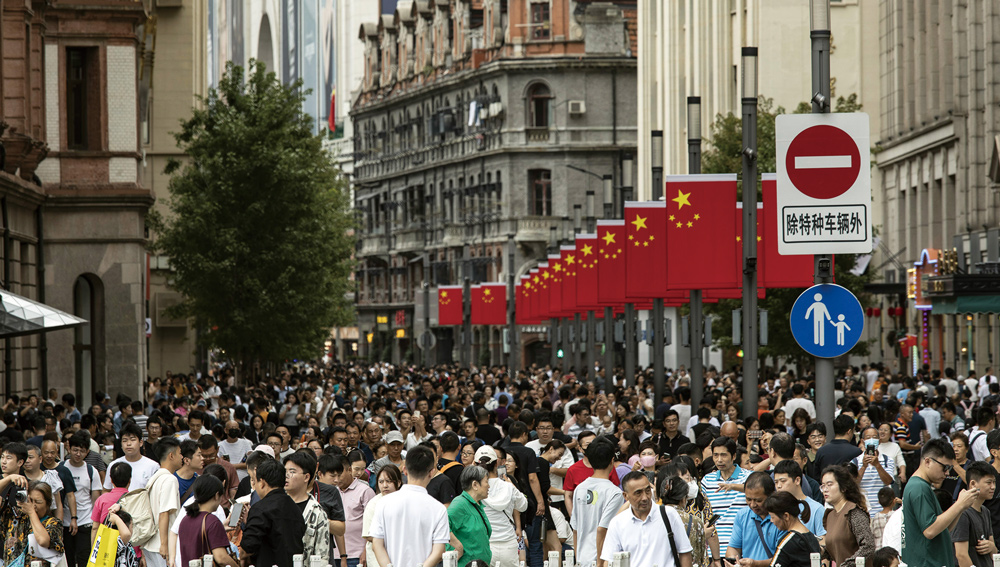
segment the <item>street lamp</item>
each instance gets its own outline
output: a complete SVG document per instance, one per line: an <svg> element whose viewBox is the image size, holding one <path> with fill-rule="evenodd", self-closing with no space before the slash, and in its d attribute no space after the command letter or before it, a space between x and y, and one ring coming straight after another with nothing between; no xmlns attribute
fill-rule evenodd
<svg viewBox="0 0 1000 567"><path fill-rule="evenodd" d="M614 198L613 175L609 174L603 175L603 186L604 208L603 217L606 219L612 219L614 214Z"/></svg>
<svg viewBox="0 0 1000 567"><path fill-rule="evenodd" d="M585 214L587 221L587 231L590 233L596 233L595 204L595 192L591 190L586 191L586 209Z"/></svg>
<svg viewBox="0 0 1000 567"><path fill-rule="evenodd" d="M624 207L626 201L631 201L634 187L633 182L633 156L630 154L625 154L622 159L622 184L621 188L622 196L622 200L620 210L621 218L624 218Z"/></svg>
<svg viewBox="0 0 1000 567"><path fill-rule="evenodd" d="M652 200L657 201L663 196L663 131L659 130L655 130L651 132L651 158L652 180Z"/></svg>
<svg viewBox="0 0 1000 567"><path fill-rule="evenodd" d="M573 228L574 234L582 233L582 207L578 203L573 206Z"/></svg>
<svg viewBox="0 0 1000 567"><path fill-rule="evenodd" d="M757 153L758 51L756 47L742 47L742 120L743 152L742 161L743 247L742 331L744 356L742 365L743 379L744 417L756 413L758 397L758 360L757 273L756 228L757 174Z"/></svg>

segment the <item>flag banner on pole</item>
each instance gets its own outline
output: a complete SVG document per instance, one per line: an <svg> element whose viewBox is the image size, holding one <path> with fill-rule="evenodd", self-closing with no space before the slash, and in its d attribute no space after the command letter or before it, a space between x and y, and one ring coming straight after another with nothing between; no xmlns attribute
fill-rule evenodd
<svg viewBox="0 0 1000 567"><path fill-rule="evenodd" d="M776 196L776 176L772 173L762 174L763 212L764 221L758 225L764 227L757 233L764 236L763 253L760 257L763 265L760 270L759 279L766 288L808 288L814 284L814 257L807 255L779 255L778 248L779 229L777 225L779 217Z"/></svg>
<svg viewBox="0 0 1000 567"><path fill-rule="evenodd" d="M625 220L597 220L597 252L599 257L597 269L598 279L598 301L600 305L620 308L625 302L625 279L626 281L624 247L625 231Z"/></svg>
<svg viewBox="0 0 1000 567"><path fill-rule="evenodd" d="M525 325L529 324L529 320L528 306L530 287L528 275L523 275L519 277L515 286L515 304L514 308L515 316L515 324L520 325Z"/></svg>
<svg viewBox="0 0 1000 567"><path fill-rule="evenodd" d="M537 317L542 321L546 321L552 318L549 299L550 295L550 277L548 274L549 264L547 261L539 264L539 270L537 276L534 280L537 288L536 293L536 309Z"/></svg>
<svg viewBox="0 0 1000 567"><path fill-rule="evenodd" d="M739 287L741 283L740 256L731 244L737 233L731 221L732 206L737 200L737 178L735 174L683 175L667 176L665 189L666 217L666 257L668 271L667 286L670 290L725 289Z"/></svg>
<svg viewBox="0 0 1000 567"><path fill-rule="evenodd" d="M580 310L584 312L590 310L599 311L601 306L598 301L598 276L597 272L599 259L597 233L592 234L580 234L576 236L577 252L576 302Z"/></svg>
<svg viewBox="0 0 1000 567"><path fill-rule="evenodd" d="M472 287L471 294L471 301L472 307L471 322L475 325L506 325L506 285L501 283L493 284L480 284Z"/></svg>
<svg viewBox="0 0 1000 567"><path fill-rule="evenodd" d="M578 262L577 249L575 242L571 245L565 245L560 247L560 254L563 268L561 276L560 289L562 309L563 316L572 318L575 313L579 312L577 305L576 292L576 286Z"/></svg>
<svg viewBox="0 0 1000 567"><path fill-rule="evenodd" d="M624 208L625 230L623 245L626 262L624 274L625 278L625 297L629 302L663 297L667 291L666 232L667 207L663 201L627 201ZM622 278L622 272L617 276Z"/></svg>
<svg viewBox="0 0 1000 567"><path fill-rule="evenodd" d="M463 322L463 287L457 285L453 286L438 286L438 324L442 326L449 325L461 325Z"/></svg>
<svg viewBox="0 0 1000 567"><path fill-rule="evenodd" d="M563 268L561 254L550 254L548 257L548 279L547 283L549 291L548 301L550 318L560 318L564 316L562 308L561 287Z"/></svg>

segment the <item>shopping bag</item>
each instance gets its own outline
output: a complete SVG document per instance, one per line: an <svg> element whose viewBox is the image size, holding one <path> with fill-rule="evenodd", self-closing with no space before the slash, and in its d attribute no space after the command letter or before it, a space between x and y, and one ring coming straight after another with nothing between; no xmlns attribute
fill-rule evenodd
<svg viewBox="0 0 1000 567"><path fill-rule="evenodd" d="M87 562L87 567L114 567L117 554L119 531L107 525L102 523L97 529L97 533L93 548Z"/></svg>

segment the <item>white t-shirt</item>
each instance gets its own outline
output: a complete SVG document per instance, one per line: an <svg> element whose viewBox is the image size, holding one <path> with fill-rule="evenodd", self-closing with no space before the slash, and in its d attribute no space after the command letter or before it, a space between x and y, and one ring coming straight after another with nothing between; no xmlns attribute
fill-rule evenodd
<svg viewBox="0 0 1000 567"><path fill-rule="evenodd" d="M78 520L78 526L84 526L91 525L91 515L93 507L92 490L101 491L101 482L99 472L91 466L85 463L80 467L75 467L67 460L63 463L72 476L77 487L75 494ZM62 525L69 527L72 515L65 513Z"/></svg>
<svg viewBox="0 0 1000 567"><path fill-rule="evenodd" d="M229 457L227 460L230 464L238 464L242 462L244 458L252 449L252 443L247 439L241 438L231 444L228 439L219 443L218 454L220 458ZM237 473L240 480L245 478L249 475L245 469L238 469Z"/></svg>
<svg viewBox="0 0 1000 567"><path fill-rule="evenodd" d="M429 495L424 487L408 484L402 486L398 491L385 496L378 502L370 528L370 535L374 538L383 539L390 561L393 565L404 566L420 564L429 556L434 544L447 544L450 539L449 523L445 506Z"/></svg>
<svg viewBox="0 0 1000 567"><path fill-rule="evenodd" d="M891 514L884 528L882 545L885 547L890 547L901 553L901 538L903 514L902 508L899 508Z"/></svg>
<svg viewBox="0 0 1000 567"><path fill-rule="evenodd" d="M585 565L597 562L596 532L597 528L607 528L624 501L622 490L609 480L590 477L579 484L573 493L573 507L570 519L570 525L577 535L577 554L580 564Z"/></svg>
<svg viewBox="0 0 1000 567"><path fill-rule="evenodd" d="M784 409L786 415L789 419L793 416L795 411L800 408L804 408L812 420L816 418L816 412L814 403L810 400L806 398L792 398L786 402Z"/></svg>
<svg viewBox="0 0 1000 567"><path fill-rule="evenodd" d="M154 519L158 518L160 513L168 511L168 525L172 524L177 515L180 504L179 486L176 477L166 469L159 469L149 481L148 492L152 514ZM155 553L159 553L161 543L159 530L155 530L152 538L142 548Z"/></svg>
<svg viewBox="0 0 1000 567"><path fill-rule="evenodd" d="M218 398L221 394L221 390L218 385L214 385L205 391L203 396L207 403L213 411L218 411L219 407L219 403Z"/></svg>
<svg viewBox="0 0 1000 567"><path fill-rule="evenodd" d="M160 468L158 463L147 457L143 456L136 462L130 462L124 457L116 459L108 466L108 473L106 474L103 489L109 491L113 488L110 471L111 467L120 462L124 462L131 466L132 472L131 480L128 489L130 491L137 490L145 488L149 480Z"/></svg>

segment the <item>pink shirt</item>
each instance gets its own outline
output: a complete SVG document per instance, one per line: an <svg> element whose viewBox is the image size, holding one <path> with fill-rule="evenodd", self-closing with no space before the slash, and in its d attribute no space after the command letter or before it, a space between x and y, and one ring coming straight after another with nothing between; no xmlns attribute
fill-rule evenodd
<svg viewBox="0 0 1000 567"><path fill-rule="evenodd" d="M91 519L95 526L103 523L107 516L109 508L116 503L122 496L128 492L128 487L115 487L110 491L100 496L96 501L92 510Z"/></svg>
<svg viewBox="0 0 1000 567"><path fill-rule="evenodd" d="M351 559L360 558L365 552L365 545L366 541L362 538L363 518L365 508L375 495L372 489L365 483L355 479L346 490L341 489L341 494L345 515L346 530L345 535L346 553Z"/></svg>

